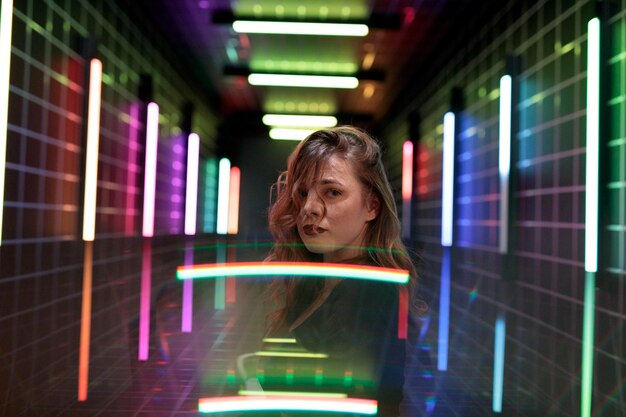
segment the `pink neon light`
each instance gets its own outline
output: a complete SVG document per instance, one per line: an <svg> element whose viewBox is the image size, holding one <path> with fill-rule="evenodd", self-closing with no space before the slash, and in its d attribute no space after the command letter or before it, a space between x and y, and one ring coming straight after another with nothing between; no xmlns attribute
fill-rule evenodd
<svg viewBox="0 0 626 417"><path fill-rule="evenodd" d="M229 204L228 224L227 233L230 234L238 234L239 197L240 199L240 169L237 167L232 167L230 171L230 181Z"/></svg>
<svg viewBox="0 0 626 417"><path fill-rule="evenodd" d="M403 151L402 174L402 200L411 200L413 177L412 179L413 163L413 145L411 141L406 141L403 145Z"/></svg>
<svg viewBox="0 0 626 417"><path fill-rule="evenodd" d="M140 297L140 308L139 317L140 319L138 360L147 360L149 355L150 320L151 294L152 255L152 246L150 240L144 241L142 256L141 288Z"/></svg>
<svg viewBox="0 0 626 417"><path fill-rule="evenodd" d="M87 240L84 245L84 260L83 283L81 321L80 336L79 363L78 396L78 401L86 401L88 393L88 380L89 368L90 346L91 315L92 297L93 250L93 242Z"/></svg>
<svg viewBox="0 0 626 417"><path fill-rule="evenodd" d="M157 150L158 142L159 118L159 106L152 102L148 104L147 114L145 171L144 192L143 221L142 233L144 237L152 237L154 234L154 219L155 203L156 181Z"/></svg>
<svg viewBox="0 0 626 417"><path fill-rule="evenodd" d="M399 289L399 297L398 330L398 339L407 339L408 333L408 295L408 289L404 286Z"/></svg>
<svg viewBox="0 0 626 417"><path fill-rule="evenodd" d="M128 167L128 176L126 192L126 204L125 227L125 232L127 236L133 236L135 225L134 221L135 217L135 195L137 168L137 153L138 145L139 123L139 106L136 102L130 105L129 136Z"/></svg>
<svg viewBox="0 0 626 417"><path fill-rule="evenodd" d="M188 333L192 331L193 307L193 280L186 280L183 284L183 302L182 311L181 332ZM185 249L185 265L193 265L194 260L193 245L187 245Z"/></svg>
<svg viewBox="0 0 626 417"><path fill-rule="evenodd" d="M200 139L198 135L194 133L191 133L188 138L187 178L186 185L185 227L185 235L196 235L196 230L197 203L198 185L198 176L199 154Z"/></svg>

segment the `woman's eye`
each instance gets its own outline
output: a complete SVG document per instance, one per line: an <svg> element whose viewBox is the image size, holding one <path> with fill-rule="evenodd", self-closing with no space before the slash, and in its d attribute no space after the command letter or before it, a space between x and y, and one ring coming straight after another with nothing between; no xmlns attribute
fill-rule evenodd
<svg viewBox="0 0 626 417"><path fill-rule="evenodd" d="M306 198L308 194L306 190L300 190L299 193L300 197L305 198Z"/></svg>
<svg viewBox="0 0 626 417"><path fill-rule="evenodd" d="M330 189L329 191L328 189L328 195L332 196L333 197L337 197L341 195L341 192L338 190L334 189Z"/></svg>

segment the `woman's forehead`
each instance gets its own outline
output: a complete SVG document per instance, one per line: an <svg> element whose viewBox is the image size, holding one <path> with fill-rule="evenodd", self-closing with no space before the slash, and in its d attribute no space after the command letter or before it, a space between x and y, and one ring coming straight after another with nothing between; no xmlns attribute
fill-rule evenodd
<svg viewBox="0 0 626 417"><path fill-rule="evenodd" d="M329 183L330 182L344 182L358 179L357 178L353 162L347 159L336 155L332 155L314 164L310 164L305 171L301 174L300 182L308 185Z"/></svg>

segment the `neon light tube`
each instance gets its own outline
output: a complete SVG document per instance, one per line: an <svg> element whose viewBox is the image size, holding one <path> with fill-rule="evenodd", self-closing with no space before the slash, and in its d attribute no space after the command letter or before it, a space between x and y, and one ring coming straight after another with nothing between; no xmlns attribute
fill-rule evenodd
<svg viewBox="0 0 626 417"><path fill-rule="evenodd" d="M317 88L331 88L354 89L358 87L359 81L356 77L350 76L334 76L312 75L276 74L269 74L253 73L248 76L248 81L251 85L260 86L275 86L294 87Z"/></svg>
<svg viewBox="0 0 626 417"><path fill-rule="evenodd" d="M444 249L442 259L440 288L439 317L438 340L438 349L437 366L439 371L446 371L448 363L448 350L449 328L450 294L450 250L445 248Z"/></svg>
<svg viewBox="0 0 626 417"><path fill-rule="evenodd" d="M200 138L196 133L191 133L188 138L187 172L186 181L186 194L185 217L185 235L196 235L197 200L198 194L198 179Z"/></svg>
<svg viewBox="0 0 626 417"><path fill-rule="evenodd" d="M12 24L13 12L13 0L2 0L0 12L0 62L5 63L0 66L0 247L2 244L2 233L4 201L5 174L6 166L6 152L8 128L8 111L9 99L10 77Z"/></svg>
<svg viewBox="0 0 626 417"><path fill-rule="evenodd" d="M139 339L138 360L143 361L147 360L149 355L150 321L151 295L152 261L152 246L150 240L145 240L143 245L142 258L141 285L140 300L139 323Z"/></svg>
<svg viewBox="0 0 626 417"><path fill-rule="evenodd" d="M341 36L364 37L369 33L369 29L367 25L363 24L335 23L288 22L264 21L257 21L235 20L232 25L234 31L238 33L284 34L301 35L336 36Z"/></svg>
<svg viewBox="0 0 626 417"><path fill-rule="evenodd" d="M125 226L125 232L127 236L133 236L135 231L134 215L135 205L135 193L137 170L137 154L138 146L139 124L139 106L137 102L130 105L129 118L129 140L128 163L128 180L126 190L126 203Z"/></svg>
<svg viewBox="0 0 626 417"><path fill-rule="evenodd" d="M226 234L228 230L228 211L230 187L230 162L227 158L222 158L219 163L219 181L218 196L217 219L217 226L216 230L218 234Z"/></svg>
<svg viewBox="0 0 626 417"><path fill-rule="evenodd" d="M214 300L214 308L217 310L224 310L226 302L226 279L223 277L219 277L215 279ZM216 250L216 259L217 263L223 264L227 261L226 251L226 247L222 244L218 244Z"/></svg>
<svg viewBox="0 0 626 417"><path fill-rule="evenodd" d="M88 392L88 380L89 368L90 346L91 315L92 297L93 263L93 243L90 241L85 241L84 248L84 259L83 282L81 318L80 339L79 362L78 391L78 401L82 402L87 400Z"/></svg>
<svg viewBox="0 0 626 417"><path fill-rule="evenodd" d="M300 141L306 138L316 130L312 129L299 129L277 128L271 128L269 134L270 138L274 140L287 140Z"/></svg>
<svg viewBox="0 0 626 417"><path fill-rule="evenodd" d="M155 204L156 182L157 154L159 122L159 108L156 103L152 102L148 104L147 113L146 140L144 184L143 224L142 233L144 237L152 237L154 234L154 216Z"/></svg>
<svg viewBox="0 0 626 417"><path fill-rule="evenodd" d="M265 391L243 390L239 390L238 393L239 395L250 396L299 396L312 397L335 398L347 398L347 394L343 393L333 393L311 392L300 392L278 391Z"/></svg>
<svg viewBox="0 0 626 417"><path fill-rule="evenodd" d="M189 333L192 331L193 309L193 280L183 281L183 295L182 306L181 329L182 333ZM192 245L187 245L185 249L185 265L193 265L194 258L193 247Z"/></svg>
<svg viewBox="0 0 626 417"><path fill-rule="evenodd" d="M305 411L351 413L366 415L375 415L377 412L377 401L364 399L350 398L325 398L327 397L314 398L307 396L298 397L294 396L272 396L268 397L260 396L247 396L243 397L232 397L200 398L198 412L205 413L219 413L239 411Z"/></svg>
<svg viewBox="0 0 626 417"><path fill-rule="evenodd" d="M595 272L586 271L585 275L583 325L582 350L581 387L581 417L590 417L592 408L593 375L594 335L595 309L596 286L595 283Z"/></svg>
<svg viewBox="0 0 626 417"><path fill-rule="evenodd" d="M493 411L498 413L502 412L502 400L503 394L504 372L505 347L506 331L506 324L504 315L501 312L497 317L495 325L494 352L494 365L493 388L492 407Z"/></svg>
<svg viewBox="0 0 626 417"><path fill-rule="evenodd" d="M314 358L321 359L328 358L328 354L320 353L298 352L279 352L263 351L259 351L255 353L256 356L269 357L277 357L300 358Z"/></svg>
<svg viewBox="0 0 626 417"><path fill-rule="evenodd" d="M500 187L500 226L499 235L500 239L499 252L503 254L508 252L508 243L509 199L509 182L511 158L511 131L512 109L512 78L508 74L500 78L500 105L499 138L499 165Z"/></svg>
<svg viewBox="0 0 626 417"><path fill-rule="evenodd" d="M600 24L599 19L595 18L589 21L588 26L587 89L586 134L586 187L585 210L585 270L589 272L597 272L598 245L598 221L599 187L599 140L600 92Z"/></svg>
<svg viewBox="0 0 626 417"><path fill-rule="evenodd" d="M448 247L452 246L453 240L453 218L454 196L454 175L455 123L455 115L451 112L447 112L444 116L443 151L443 157L442 197L442 230L441 241L442 245Z"/></svg>
<svg viewBox="0 0 626 417"><path fill-rule="evenodd" d="M316 127L320 128L325 127L333 127L337 125L337 118L333 116L298 115L276 114L265 114L262 119L263 123L268 126L295 127Z"/></svg>
<svg viewBox="0 0 626 417"><path fill-rule="evenodd" d="M177 279L216 278L230 276L296 275L301 276L334 277L369 280L403 284L407 283L409 279L409 273L405 270L371 266L305 262L240 262L242 263L224 264L224 263L189 266L178 266L177 271Z"/></svg>
<svg viewBox="0 0 626 417"><path fill-rule="evenodd" d="M87 139L86 147L85 178L83 222L83 241L93 241L95 236L96 205L98 166L98 158L100 119L101 96L102 64L98 59L92 59L90 63L89 97L88 102Z"/></svg>
<svg viewBox="0 0 626 417"><path fill-rule="evenodd" d="M264 343L291 343L295 344L296 343L296 339L294 338L263 338L262 341Z"/></svg>
<svg viewBox="0 0 626 417"><path fill-rule="evenodd" d="M228 221L227 234L238 234L239 201L240 195L240 169L237 167L232 167L230 171L229 203L228 210Z"/></svg>
<svg viewBox="0 0 626 417"><path fill-rule="evenodd" d="M205 194L204 217L204 226L203 231L206 233L211 233L215 231L216 211L216 195L214 186L217 182L217 161L212 158L206 161L205 178Z"/></svg>
<svg viewBox="0 0 626 417"><path fill-rule="evenodd" d="M405 141L403 145L402 174L402 237L406 238L410 238L411 220L411 203L413 180L413 143L410 141Z"/></svg>

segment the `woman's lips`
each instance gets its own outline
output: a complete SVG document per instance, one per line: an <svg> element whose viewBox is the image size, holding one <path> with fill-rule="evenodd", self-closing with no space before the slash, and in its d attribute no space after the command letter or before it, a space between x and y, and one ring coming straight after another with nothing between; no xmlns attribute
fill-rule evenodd
<svg viewBox="0 0 626 417"><path fill-rule="evenodd" d="M324 232L326 230L322 228L314 226L315 225L304 225L302 229L304 233L308 236L312 236L317 235Z"/></svg>

